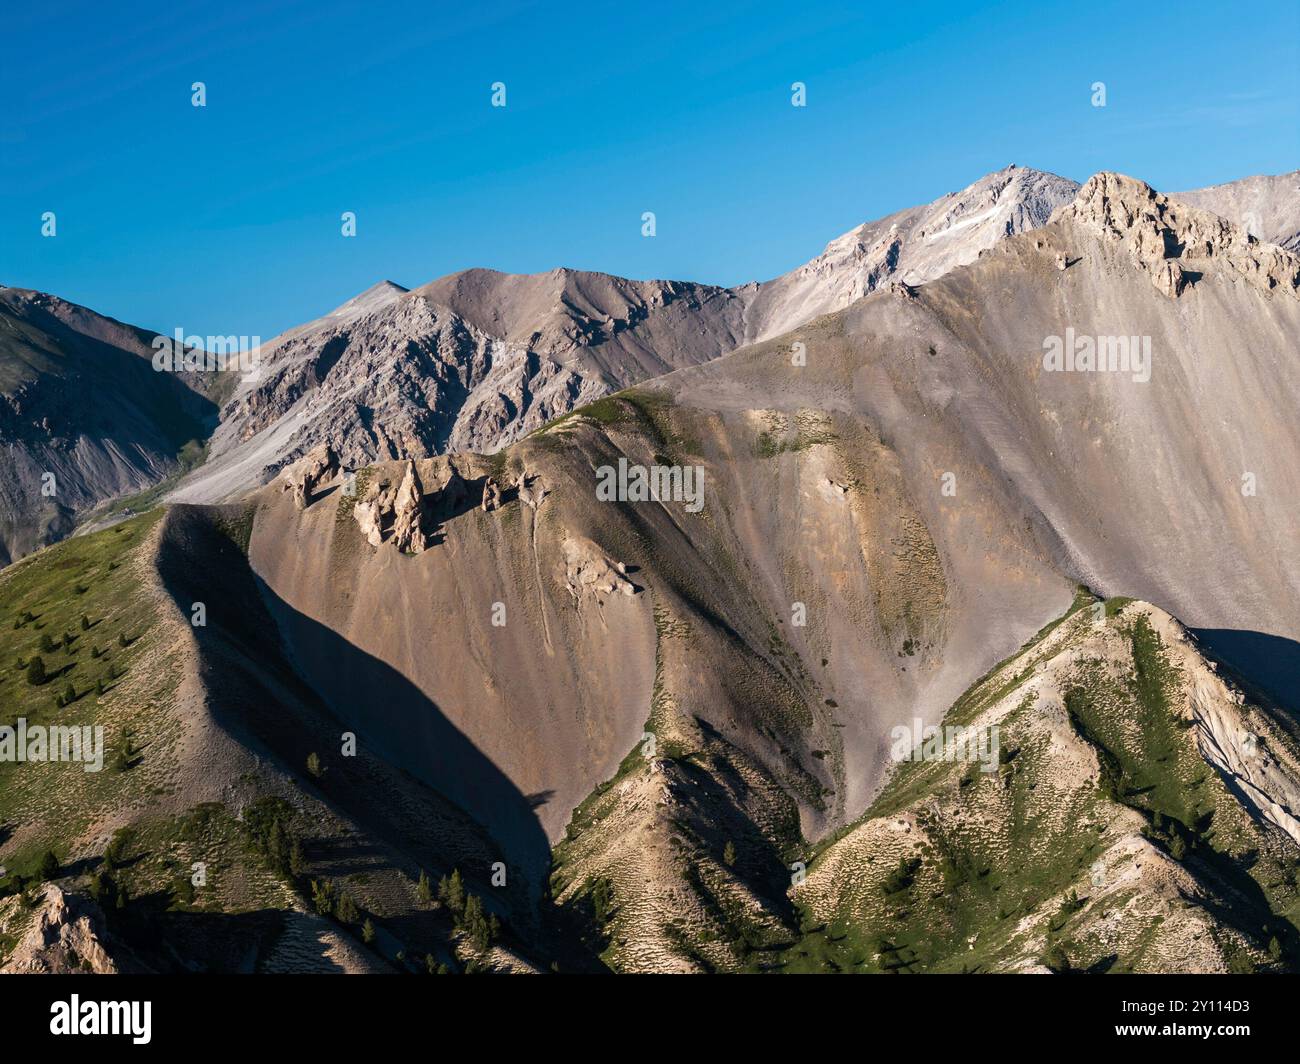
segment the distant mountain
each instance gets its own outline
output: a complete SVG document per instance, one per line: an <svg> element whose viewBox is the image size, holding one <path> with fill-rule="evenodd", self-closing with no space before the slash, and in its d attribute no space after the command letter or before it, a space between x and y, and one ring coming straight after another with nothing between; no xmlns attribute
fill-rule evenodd
<svg viewBox="0 0 1300 1064"><path fill-rule="evenodd" d="M1172 198L1215 213L1244 227L1255 237L1293 251L1300 251L1300 169L1286 174L1250 176L1236 181L1185 192L1173 193Z"/></svg>
<svg viewBox="0 0 1300 1064"><path fill-rule="evenodd" d="M323 318L283 334L263 347L264 364L257 380L241 384L223 410L207 464L186 482L176 499L201 501L233 497L262 483L284 465L322 443L329 443L347 465L460 450L494 451L582 403L650 377L709 360L737 346L743 338L743 301L727 289L669 281L631 281L602 274L567 270L525 276L470 269L409 292L389 283L375 287Z"/></svg>
<svg viewBox="0 0 1300 1064"><path fill-rule="evenodd" d="M320 443L329 443L347 464L465 450L492 452L584 402L673 370L710 360L747 342L788 330L812 317L842 308L895 276L919 284L975 257L1004 236L1043 224L1054 208L1072 199L1079 186L1061 177L1011 166L937 201L860 227L835 241L812 263L772 281L729 289L675 281L638 281L562 268L538 275L512 275L477 268L446 276L410 292L384 281L324 317L287 332L265 347L266 370L258 381L239 389L223 411L208 463L174 495L180 501L212 501L245 492Z"/></svg>
<svg viewBox="0 0 1300 1064"><path fill-rule="evenodd" d="M831 242L822 253L801 268L752 288L749 302L747 339L756 340L783 333L817 316L839 310L894 279L915 286L975 260L980 253L1006 237L1044 225L1057 208L1073 200L1080 187L1077 182L1048 173L1012 165L928 204L911 208L865 224Z"/></svg>
<svg viewBox="0 0 1300 1064"><path fill-rule="evenodd" d="M491 453L584 403L641 381L710 360L752 342L787 332L893 282L921 285L973 261L1010 235L1039 228L1079 191L1073 180L1012 165L934 202L866 223L832 242L813 261L780 277L731 289L677 281L633 281L602 274L560 269L537 275L509 275L479 268L452 274L412 291L384 280L322 317L289 330L262 348L263 370L254 381L150 383L140 396L163 390L183 399L185 390L223 404L203 467L189 474L171 497L200 502L240 497L321 443L329 443L347 465L468 450ZM11 499L14 525L3 537L9 557L64 534L99 501L155 485L178 470L175 455L142 438L144 453L109 462L87 456L87 475L73 478L62 507ZM1300 194L1294 174L1255 178L1182 194L1181 199L1259 228L1261 239L1295 247ZM172 431L201 440L216 420L205 408L197 426ZM137 329L131 343L141 353L152 336ZM79 321L111 321L78 307ZM115 323L108 342L133 334ZM72 306L49 295L49 306ZM78 392L88 401L98 388Z"/></svg>
<svg viewBox="0 0 1300 1064"><path fill-rule="evenodd" d="M221 383L211 373L156 373L151 364L155 335L50 295L24 289L0 287L0 490L0 565L69 533L86 513L105 501L149 488L200 456L202 444L216 423Z"/></svg>

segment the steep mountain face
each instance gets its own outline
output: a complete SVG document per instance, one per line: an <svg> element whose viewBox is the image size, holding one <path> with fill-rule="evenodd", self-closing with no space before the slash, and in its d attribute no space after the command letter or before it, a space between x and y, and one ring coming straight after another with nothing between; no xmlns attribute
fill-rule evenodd
<svg viewBox="0 0 1300 1064"><path fill-rule="evenodd" d="M408 294L393 285L378 286L321 320L284 335L264 348L264 367L258 379L242 386L225 406L207 464L174 496L178 499L203 501L238 495L264 482L287 462L326 442L352 468L374 461L460 450L493 451L579 404L634 382L714 358L739 344L743 303L725 289L677 282L640 282L564 269L527 277L474 269L442 279Z"/></svg>
<svg viewBox="0 0 1300 1064"><path fill-rule="evenodd" d="M204 372L158 373L151 366L153 335L52 296L28 290L0 287L0 464L0 565L69 533L81 517L103 501L150 487L180 468L179 452L189 442L196 453L215 423L220 383Z"/></svg>
<svg viewBox="0 0 1300 1064"><path fill-rule="evenodd" d="M972 261L1003 238L1044 225L1057 208L1073 200L1080 187L1075 181L1013 164L941 199L867 223L831 242L821 255L796 270L753 288L746 337L753 342L784 333L818 316L837 311L895 279L916 286Z"/></svg>
<svg viewBox="0 0 1300 1064"><path fill-rule="evenodd" d="M347 465L467 450L493 452L544 423L605 394L783 333L839 309L890 283L922 284L974 260L1008 236L1039 228L1080 190L1074 181L1012 165L936 201L865 224L832 242L819 257L787 275L730 290L679 282L641 282L565 269L527 277L474 269L444 277L410 293L385 281L320 320L292 330L265 347L262 378L243 386L224 409L208 462L173 498L201 502L238 497L321 443L328 443ZM1273 233L1300 209L1300 198L1279 179L1249 179L1236 194L1204 190L1228 219L1258 212ZM1258 180L1274 182L1263 191L1248 192Z"/></svg>
<svg viewBox="0 0 1300 1064"><path fill-rule="evenodd" d="M363 539L349 502L327 494L300 515L281 491L259 504L249 553L305 678L349 720L370 722L434 789L454 788L473 816L488 814L411 720L447 721L525 794L548 794L538 822L553 842L578 792L620 767L577 808L557 849L554 893L564 904L626 913L610 932L620 967L662 969L741 966L736 941L773 950L793 927L785 859L863 813L889 779L891 733L914 719L933 725L969 684L1069 605L1076 581L1176 607L1211 650L1252 647L1284 671L1300 625L1285 560L1295 539L1300 443L1288 414L1299 397L1287 340L1300 325L1300 259L1120 175L1101 174L1043 228L1005 240L972 263L918 289L897 285L791 333L584 408L518 443L493 467L465 466L477 490L523 478L531 502L482 511L472 489L457 507L441 499L449 471L415 464L430 501L432 544L409 555ZM347 677L357 671L319 642L321 629L341 633L416 685L428 703L423 716L410 707L396 720ZM600 500L600 469L702 469L703 498ZM589 686L619 638L620 710ZM572 694L542 747L523 737L534 722L551 720L560 689ZM1196 961L1212 968L1234 949L1258 950L1263 917L1248 937ZM1283 698L1294 690L1245 659L1232 663ZM1068 334L1072 357L1058 369L1050 354ZM394 485L408 474L397 467L375 471ZM1289 791L1272 788L1270 803L1286 809ZM1122 353L1106 336L1138 337ZM404 632L439 631L433 646Z"/></svg>
<svg viewBox="0 0 1300 1064"><path fill-rule="evenodd" d="M842 237L811 263L783 277L730 290L681 282L639 281L563 269L528 277L473 269L442 278L410 293L386 281L315 322L292 330L265 347L262 378L241 388L223 410L207 467L189 479L175 499L200 502L231 498L266 481L282 467L324 442L348 465L461 450L494 451L572 408L629 385L714 358L753 340L777 334L820 314L841 309L896 275L917 284L973 259L1001 237L1043 224L1054 208L1071 199L1079 186L1063 178L1012 166L932 203L865 225Z"/></svg>
<svg viewBox="0 0 1300 1064"><path fill-rule="evenodd" d="M1194 207L1210 211L1238 224L1257 239L1275 244L1294 252L1300 252L1300 169L1286 174L1276 175L1258 175L1201 189L1171 194L1173 198Z"/></svg>
<svg viewBox="0 0 1300 1064"><path fill-rule="evenodd" d="M1291 701L1300 626L1295 582L1285 561L1300 528L1290 500L1300 487L1300 432L1289 412L1300 399L1293 340L1300 325L1297 258L1208 213L1180 206L1132 179L1103 174L1093 178L1047 227L1002 242L972 264L919 288L877 294L834 317L664 381L680 403L717 412L737 423L766 407L789 419L803 410L847 409L868 420L897 453L910 492L935 537L954 534L993 545L966 561L971 575L1031 535L1030 552L1039 562L1101 590L1134 594L1167 607L1230 658ZM952 582L956 558L940 546L946 580ZM792 365L791 345L802 341L806 365Z"/></svg>

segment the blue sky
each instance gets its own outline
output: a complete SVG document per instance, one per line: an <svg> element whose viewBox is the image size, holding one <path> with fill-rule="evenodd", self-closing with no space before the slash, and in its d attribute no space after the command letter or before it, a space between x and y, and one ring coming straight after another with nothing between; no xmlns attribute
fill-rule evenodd
<svg viewBox="0 0 1300 1064"><path fill-rule="evenodd" d="M765 279L799 265L853 225L947 193L1012 162L1082 179L1100 169L1123 170L1168 191L1300 167L1300 5L1293 3L1007 3L1003 4L667 3L643 5L285 2L256 3L41 3L7 11L0 90L0 283L42 289L156 331L267 336L321 314L382 278L413 286L471 265L531 273L562 265L639 277L670 277L726 284ZM342 212L357 212L357 237L340 236ZM790 106L793 81L807 83L807 107ZM56 212L58 236L41 237L42 212ZM641 212L656 212L657 236L641 237ZM192 82L207 84L207 107L191 107ZM1106 82L1107 107L1091 106L1092 82ZM507 107L489 105L494 81L506 83Z"/></svg>

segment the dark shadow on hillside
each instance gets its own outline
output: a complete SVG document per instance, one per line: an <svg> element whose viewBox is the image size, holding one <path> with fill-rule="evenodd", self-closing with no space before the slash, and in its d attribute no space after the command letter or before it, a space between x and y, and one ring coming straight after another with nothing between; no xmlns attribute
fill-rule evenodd
<svg viewBox="0 0 1300 1064"><path fill-rule="evenodd" d="M450 721L427 695L391 666L360 649L334 631L292 608L255 574L254 578L300 677L315 690L344 727L357 735L358 744L366 746L390 763L444 795L487 829L513 874L523 876L534 888L534 897L539 896L549 871L550 846L528 798Z"/></svg>
<svg viewBox="0 0 1300 1064"><path fill-rule="evenodd" d="M1250 630L1216 629L1190 629L1207 653L1226 666L1248 687L1258 687L1266 697L1285 710L1295 719L1300 720L1300 643L1288 638Z"/></svg>
<svg viewBox="0 0 1300 1064"><path fill-rule="evenodd" d="M184 378L175 373L154 371L150 360L74 329L44 308L33 309L29 319L57 342L62 350L71 354L61 372L65 378L82 378L70 396L61 400L55 408L69 420L67 426L54 425L54 433L73 435L72 428L113 441L127 454L141 443L135 432L142 426L158 435L161 448L174 452L191 439L206 439L215 425L220 411L213 401L188 386ZM147 347L151 338L139 332L140 345Z"/></svg>
<svg viewBox="0 0 1300 1064"><path fill-rule="evenodd" d="M550 864L550 846L528 798L446 718L439 707L401 673L285 603L250 569L242 552L213 523L219 511L187 506L171 507L157 562L159 575L186 617L194 601L207 603L207 627L193 629L204 654L203 677L214 695L211 710L217 723L242 743L266 755L375 838L431 871L446 868L449 848L437 833L486 835L508 870L512 893L532 909L544 891ZM359 757L340 756L341 734L355 732ZM305 771L308 754L318 752L325 774L315 781ZM468 879L486 881L491 869L464 867ZM410 804L427 808L427 815L411 817Z"/></svg>
<svg viewBox="0 0 1300 1064"><path fill-rule="evenodd" d="M342 973L346 969L330 956L330 945L326 937L331 931L350 941L357 951L381 966L386 963L376 954L366 949L353 935L333 922L281 909L264 908L237 913L225 913L175 908L170 894L157 892L133 900L125 909L104 908L105 923L115 944L124 944L129 963L124 969L180 974L201 973L247 974L259 972L284 935L296 932L298 940L287 963L299 972L317 974Z"/></svg>

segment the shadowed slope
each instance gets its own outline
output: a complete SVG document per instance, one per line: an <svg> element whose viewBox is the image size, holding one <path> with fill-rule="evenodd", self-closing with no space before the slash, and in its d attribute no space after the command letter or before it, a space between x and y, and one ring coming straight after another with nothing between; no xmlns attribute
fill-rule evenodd
<svg viewBox="0 0 1300 1064"><path fill-rule="evenodd" d="M320 785L327 797L377 838L433 867L456 862L448 844L474 849L482 845L475 819L488 827L500 852L535 898L547 864L548 846L527 801L447 720L429 699L397 672L286 605L248 567L246 559L221 526L237 529L245 517L240 507L215 512L179 506L170 510L158 560L159 572L182 612L189 613L195 601L206 605L208 624L195 629L216 721L243 745L261 748L302 775L309 752L318 752L327 771ZM393 790L395 770L412 775L462 807L469 816L403 783L399 789L413 791L407 800L426 806L418 818L403 819ZM345 731L356 734L357 758L340 756ZM490 860L482 851L472 859L479 875L487 876Z"/></svg>
<svg viewBox="0 0 1300 1064"><path fill-rule="evenodd" d="M21 289L0 287L0 565L67 535L85 513L106 500L145 489L180 469L179 454L188 443L195 452L216 423L217 406L210 396L221 390L214 373L155 373L151 364L153 335L54 297Z"/></svg>

